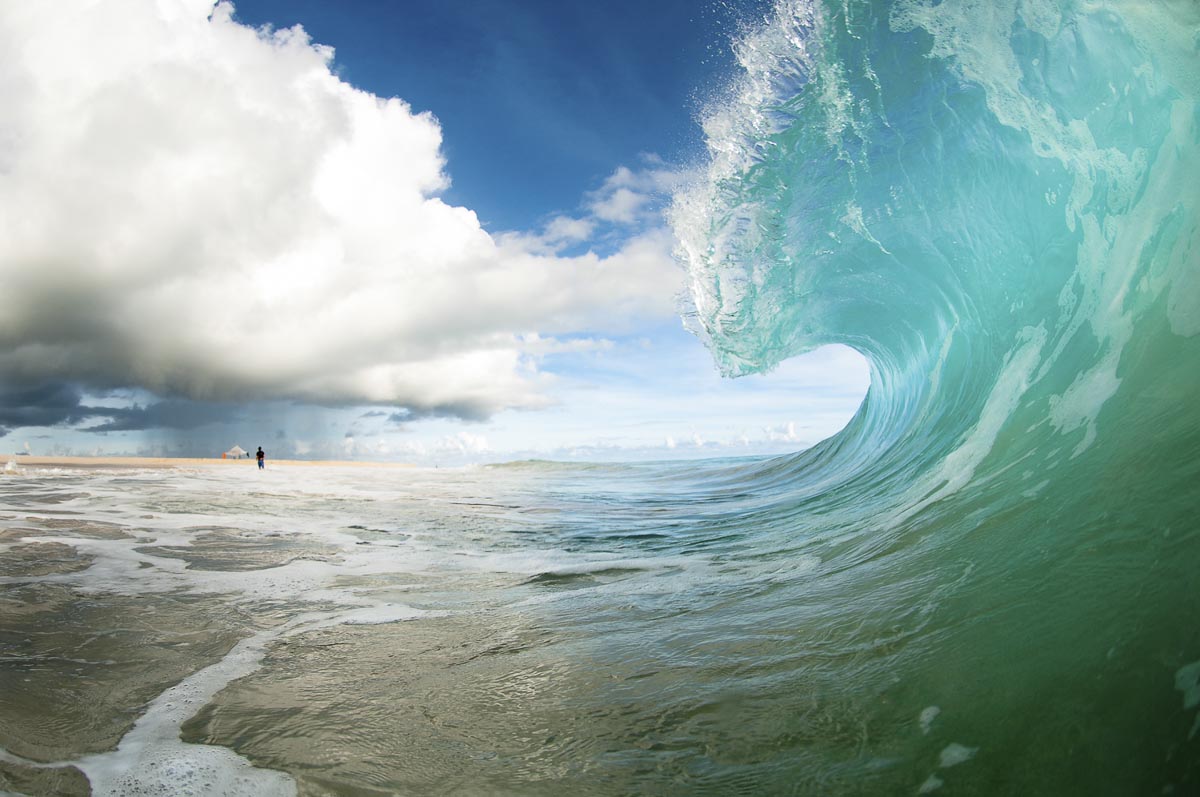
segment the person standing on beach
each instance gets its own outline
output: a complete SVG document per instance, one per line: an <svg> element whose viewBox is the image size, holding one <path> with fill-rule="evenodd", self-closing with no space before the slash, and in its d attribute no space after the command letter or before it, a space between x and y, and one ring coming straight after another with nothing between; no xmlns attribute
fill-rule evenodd
<svg viewBox="0 0 1200 797"><path fill-rule="evenodd" d="M256 455L259 470L264 468L265 460L265 454L261 446L259 446Z"/></svg>

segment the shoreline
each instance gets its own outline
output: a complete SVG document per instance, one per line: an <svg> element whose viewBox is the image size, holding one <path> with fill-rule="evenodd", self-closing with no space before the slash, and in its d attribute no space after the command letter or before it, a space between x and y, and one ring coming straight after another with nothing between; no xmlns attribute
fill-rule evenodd
<svg viewBox="0 0 1200 797"><path fill-rule="evenodd" d="M182 457L72 456L36 456L20 454L0 455L0 472L12 461L18 467L110 468L140 468L149 469L160 468L233 467L239 466L256 467L255 458L234 459ZM407 463L389 462L321 460L296 460L267 458L267 467L353 467L409 468L417 466Z"/></svg>

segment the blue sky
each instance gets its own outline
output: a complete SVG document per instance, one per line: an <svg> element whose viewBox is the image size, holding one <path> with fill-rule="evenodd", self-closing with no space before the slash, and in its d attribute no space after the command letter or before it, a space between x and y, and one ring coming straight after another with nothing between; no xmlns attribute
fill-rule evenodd
<svg viewBox="0 0 1200 797"><path fill-rule="evenodd" d="M0 452L214 455L234 444L287 457L376 459L447 465L530 457L607 460L779 453L805 447L839 429L856 409L868 382L865 365L853 351L831 348L785 363L774 374L724 381L706 350L679 322L686 283L663 210L705 162L700 117L737 72L730 45L740 27L763 19L765 4L523 2L492 0L463 4L249 0L239 2L115 0L101 10L81 0L50 9L0 10L0 43L11 55L0 69L0 98L11 111L0 133L0 280Z"/></svg>
<svg viewBox="0 0 1200 797"><path fill-rule="evenodd" d="M653 153L673 164L693 160L704 151L696 114L710 87L719 84L732 67L731 34L745 21L762 17L768 4L751 0L738 5L671 0L609 0L603 3L532 0L475 0L465 3L325 2L321 0L244 0L236 3L237 18L252 26L301 24L316 41L335 47L337 73L354 85L380 95L402 97L418 111L430 110L441 122L452 185L445 195L448 201L474 209L489 230L530 229L549 214L574 210L584 190L597 187L619 165L635 166L641 153Z"/></svg>

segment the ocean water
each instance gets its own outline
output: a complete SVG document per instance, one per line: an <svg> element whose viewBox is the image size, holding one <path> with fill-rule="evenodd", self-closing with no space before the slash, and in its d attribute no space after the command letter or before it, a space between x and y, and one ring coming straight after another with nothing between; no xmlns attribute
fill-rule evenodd
<svg viewBox="0 0 1200 797"><path fill-rule="evenodd" d="M1196 2L791 1L739 37L740 69L707 105L704 175L677 195L671 217L693 297L687 319L729 375L759 371L824 343L850 344L871 362L872 388L843 432L807 451L776 459L597 465L530 462L462 470L302 467L63 471L16 467L0 481L0 790L26 794L409 794L1180 795L1200 793L1200 13Z"/></svg>

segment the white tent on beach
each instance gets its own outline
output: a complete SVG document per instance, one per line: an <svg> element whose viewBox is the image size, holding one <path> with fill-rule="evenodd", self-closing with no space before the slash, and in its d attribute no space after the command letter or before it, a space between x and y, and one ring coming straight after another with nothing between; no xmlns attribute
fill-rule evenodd
<svg viewBox="0 0 1200 797"><path fill-rule="evenodd" d="M236 445L222 454L222 458L232 458L236 459L248 456L248 452L243 449L240 446Z"/></svg>

